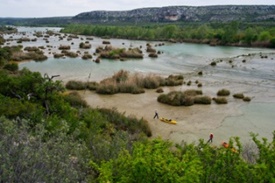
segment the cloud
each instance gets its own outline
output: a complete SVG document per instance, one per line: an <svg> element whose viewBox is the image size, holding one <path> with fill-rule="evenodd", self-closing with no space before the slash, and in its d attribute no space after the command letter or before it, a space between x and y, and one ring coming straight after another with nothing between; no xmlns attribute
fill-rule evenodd
<svg viewBox="0 0 275 183"><path fill-rule="evenodd" d="M175 0L171 1L163 0L104 0L0 0L0 17L41 17L64 16L73 16L82 12L97 10L129 10L146 7L159 7L175 5L199 6L202 5L217 5L228 4L228 1L224 0L196 0L198 1L190 0ZM229 4L234 4L238 5L243 4L259 4L274 5L274 0L264 0L260 1L256 0L231 0Z"/></svg>

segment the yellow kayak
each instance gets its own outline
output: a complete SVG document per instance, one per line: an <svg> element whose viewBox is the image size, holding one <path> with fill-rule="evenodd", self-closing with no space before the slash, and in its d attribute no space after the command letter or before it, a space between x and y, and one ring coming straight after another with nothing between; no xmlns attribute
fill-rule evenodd
<svg viewBox="0 0 275 183"><path fill-rule="evenodd" d="M178 123L174 120L161 117L160 120L160 121L171 124L176 124Z"/></svg>

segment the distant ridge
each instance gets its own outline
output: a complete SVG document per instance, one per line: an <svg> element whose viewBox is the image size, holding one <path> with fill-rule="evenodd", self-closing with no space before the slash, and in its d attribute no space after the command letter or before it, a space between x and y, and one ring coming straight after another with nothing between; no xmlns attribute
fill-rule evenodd
<svg viewBox="0 0 275 183"><path fill-rule="evenodd" d="M71 22L86 23L105 23L128 22L193 22L218 22L241 21L251 22L274 21L275 19L275 5L220 5L215 6L171 6L156 8L143 8L126 11L94 11L81 13L71 18Z"/></svg>

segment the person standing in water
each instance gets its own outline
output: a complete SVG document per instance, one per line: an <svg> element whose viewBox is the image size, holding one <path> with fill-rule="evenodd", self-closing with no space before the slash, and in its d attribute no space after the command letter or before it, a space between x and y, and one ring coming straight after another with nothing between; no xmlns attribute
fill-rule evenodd
<svg viewBox="0 0 275 183"><path fill-rule="evenodd" d="M153 118L154 120L155 118L159 119L159 116L157 110L155 110L155 114Z"/></svg>

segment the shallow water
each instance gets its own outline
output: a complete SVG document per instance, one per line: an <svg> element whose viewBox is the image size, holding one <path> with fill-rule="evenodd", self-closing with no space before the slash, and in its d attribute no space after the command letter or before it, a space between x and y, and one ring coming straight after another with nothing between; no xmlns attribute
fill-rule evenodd
<svg viewBox="0 0 275 183"><path fill-rule="evenodd" d="M153 73L166 75L175 74L182 74L189 73L195 70L203 69L207 65L214 59L222 58L235 57L239 55L243 55L262 52L262 53L275 51L268 49L231 47L221 46L212 46L200 44L184 43L167 43L163 46L158 46L159 42L148 42L158 51L162 52L158 58L150 58L145 50L146 48L147 41L137 41L117 39L109 39L112 46L122 48L137 47L141 46L144 54L144 59L128 59L127 61L123 61L102 59L101 63L97 64L91 60L83 60L80 58L76 58L54 59L50 53L51 52L61 52L57 49L59 45L70 45L73 52L78 50L82 52L87 51L92 54L95 52L96 47L103 46L102 43L103 39L94 37L94 40L90 41L92 48L88 50L79 49L78 46L80 42L84 42L87 38L84 36L79 36L79 39L73 39L72 41L68 41L65 39L59 41L58 36L51 36L47 44L43 38L37 38L37 42L24 42L22 46L45 46L50 45L54 47L44 52L49 52L49 56L48 60L43 62L35 62L33 61L20 64L20 68L26 67L33 71L38 71L42 73L46 73L50 75L57 74L61 75L61 80L77 79L86 80L90 73L91 73L93 79L97 81L110 76L119 70L124 69L133 72ZM18 30L26 33L25 37L34 38L33 34L35 31L39 31L43 32L43 28L30 28L22 27ZM47 30L51 30L51 28L44 28L44 32ZM53 28L54 31L59 31L59 28ZM17 39L20 35L16 35L12 36ZM16 44L14 42L10 44Z"/></svg>

